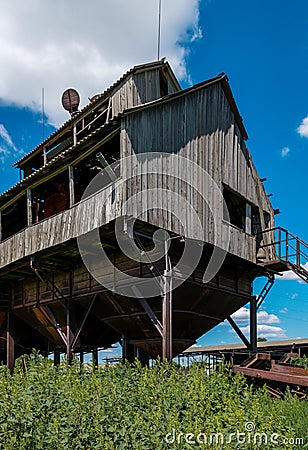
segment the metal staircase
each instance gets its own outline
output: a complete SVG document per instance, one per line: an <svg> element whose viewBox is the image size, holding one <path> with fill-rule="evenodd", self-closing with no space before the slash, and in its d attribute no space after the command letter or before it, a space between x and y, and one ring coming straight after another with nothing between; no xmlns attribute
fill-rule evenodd
<svg viewBox="0 0 308 450"><path fill-rule="evenodd" d="M259 242L258 249L258 262L264 266L275 271L280 272L291 270L304 281L308 284L308 244L281 227L278 227L262 232L262 238ZM267 257L264 259L264 254Z"/></svg>

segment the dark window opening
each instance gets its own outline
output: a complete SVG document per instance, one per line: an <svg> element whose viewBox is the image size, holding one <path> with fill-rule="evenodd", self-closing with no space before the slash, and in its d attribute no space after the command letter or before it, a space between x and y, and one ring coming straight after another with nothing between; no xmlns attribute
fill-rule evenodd
<svg viewBox="0 0 308 450"><path fill-rule="evenodd" d="M235 226L245 232L246 220L246 207L247 201L243 197L227 188L223 188L223 194L224 198L229 214L229 222ZM224 219L228 219L227 215L225 210Z"/></svg>
<svg viewBox="0 0 308 450"><path fill-rule="evenodd" d="M70 207L69 181L67 170L65 172L46 182L32 190L32 223L36 223L42 220L64 211Z"/></svg>
<svg viewBox="0 0 308 450"><path fill-rule="evenodd" d="M74 168L75 203L79 202L81 199L85 190L92 180L98 173L102 172L104 178L100 184L103 186L107 186L112 180L108 178L107 174L103 170L103 166L97 157L97 153L101 153L115 174L117 179L120 175L120 166L119 162L120 156L120 134L118 134L113 138L104 144L93 153L79 163ZM91 195L91 191L87 194Z"/></svg>
<svg viewBox="0 0 308 450"><path fill-rule="evenodd" d="M160 95L161 97L165 96L169 94L168 85L168 81L165 75L162 70L159 72L160 88Z"/></svg>
<svg viewBox="0 0 308 450"><path fill-rule="evenodd" d="M19 232L27 227L27 205L26 196L23 196L21 199L17 200L14 204L3 210L1 214L2 236L2 240L6 239L10 237Z"/></svg>

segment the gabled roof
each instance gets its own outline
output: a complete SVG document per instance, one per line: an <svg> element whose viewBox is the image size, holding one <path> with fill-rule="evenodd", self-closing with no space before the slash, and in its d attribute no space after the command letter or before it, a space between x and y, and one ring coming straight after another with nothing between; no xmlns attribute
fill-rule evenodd
<svg viewBox="0 0 308 450"><path fill-rule="evenodd" d="M222 73L217 76L211 79L202 82L180 91L172 93L163 97L141 105L135 106L124 111L121 115L125 115L145 109L153 107L158 104L166 103L172 100L204 88L220 83L229 102L230 106L240 130L244 140L248 140L248 135L246 130L244 126L242 117L240 114L233 95L230 87L228 78L225 73Z"/></svg>
<svg viewBox="0 0 308 450"><path fill-rule="evenodd" d="M107 98L109 94L123 83L128 78L133 74L159 67L164 67L169 73L175 84L180 90L181 88L168 62L167 63L164 58L162 60L134 66L125 73L116 81L102 93L95 96L93 100L88 104L79 112L69 119L58 129L36 147L13 164L13 167L20 167L21 164L39 154L50 142L59 137L72 127L75 121L81 118Z"/></svg>

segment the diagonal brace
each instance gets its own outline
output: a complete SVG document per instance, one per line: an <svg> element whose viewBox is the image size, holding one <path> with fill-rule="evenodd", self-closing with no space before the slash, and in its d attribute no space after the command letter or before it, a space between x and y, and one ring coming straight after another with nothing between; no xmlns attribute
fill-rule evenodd
<svg viewBox="0 0 308 450"><path fill-rule="evenodd" d="M235 331L246 346L249 350L251 347L251 345L246 337L242 332L238 326L233 319L232 319L230 315L227 319L230 324Z"/></svg>
<svg viewBox="0 0 308 450"><path fill-rule="evenodd" d="M150 319L158 331L161 336L163 336L163 327L161 323L154 312L149 305L145 299L141 298L139 298L139 301L142 306L148 315Z"/></svg>
<svg viewBox="0 0 308 450"><path fill-rule="evenodd" d="M49 307L45 305L44 309L43 309L46 314L53 324L56 330L60 336L63 341L66 346L67 344L67 337L66 335L61 328L53 313Z"/></svg>
<svg viewBox="0 0 308 450"><path fill-rule="evenodd" d="M71 345L72 350L74 350L80 335L80 334L82 331L85 323L96 299L97 298L97 294L94 294L86 311L80 325L77 330L74 338Z"/></svg>

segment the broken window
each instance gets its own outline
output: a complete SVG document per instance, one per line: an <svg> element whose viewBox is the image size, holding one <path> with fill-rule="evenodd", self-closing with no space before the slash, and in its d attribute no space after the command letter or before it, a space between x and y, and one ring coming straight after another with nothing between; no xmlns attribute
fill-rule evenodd
<svg viewBox="0 0 308 450"><path fill-rule="evenodd" d="M94 177L104 169L104 164L98 156L100 152L107 164L110 165L112 170L115 174L116 179L120 176L120 164L115 164L120 158L120 134L117 135L104 144L98 149L73 167L74 175L75 204L80 201L84 192ZM106 178L107 179L102 181L102 186L109 184L112 180L108 178L105 170L103 173Z"/></svg>

